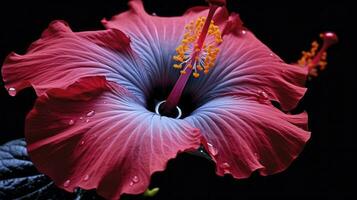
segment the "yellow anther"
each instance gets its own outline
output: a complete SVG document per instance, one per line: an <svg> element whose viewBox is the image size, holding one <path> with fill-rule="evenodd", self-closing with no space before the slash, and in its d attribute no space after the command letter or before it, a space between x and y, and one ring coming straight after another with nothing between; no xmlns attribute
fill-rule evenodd
<svg viewBox="0 0 357 200"><path fill-rule="evenodd" d="M218 46L223 40L218 26L214 24L214 22L212 19L209 25L205 41L197 41L200 37L203 27L206 21L206 17L199 17L196 21L192 21L185 26L186 30L184 34L180 45L176 49L176 55L172 57L176 61L181 63L172 65L176 69L181 69L180 73L185 74L189 71L193 71L192 75L196 78L200 77L199 71L203 71L206 75L208 73L209 69L213 67L217 57L219 50Z"/></svg>
<svg viewBox="0 0 357 200"><path fill-rule="evenodd" d="M303 51L302 52L302 57L298 60L298 64L302 66L308 65L312 60L316 53L316 52L318 49L319 43L318 45L317 41L313 41L311 44L311 48L309 52Z"/></svg>
<svg viewBox="0 0 357 200"><path fill-rule="evenodd" d="M193 76L194 78L198 78L199 77L199 73L195 72L193 72Z"/></svg>
<svg viewBox="0 0 357 200"><path fill-rule="evenodd" d="M302 57L297 61L298 65L303 66L310 66L308 67L317 66L320 70L324 70L327 64L326 60L327 56L327 52L323 52L319 59L317 63L313 63L315 56L318 56L317 53L319 45L316 41L315 41L311 43L311 48L309 52L303 51L302 52ZM313 69L309 71L309 74L313 76L317 76L316 69Z"/></svg>
<svg viewBox="0 0 357 200"><path fill-rule="evenodd" d="M215 41L215 42L219 44L223 42L224 41L220 38L216 38Z"/></svg>
<svg viewBox="0 0 357 200"><path fill-rule="evenodd" d="M208 64L207 67L210 68L214 66L214 62L213 64L212 62Z"/></svg>
<svg viewBox="0 0 357 200"><path fill-rule="evenodd" d="M313 46L311 47L318 47L320 45L316 42L318 41L313 41L311 45Z"/></svg>
<svg viewBox="0 0 357 200"><path fill-rule="evenodd" d="M174 60L179 62L183 62L183 57L181 56L174 56L173 58Z"/></svg>
<svg viewBox="0 0 357 200"><path fill-rule="evenodd" d="M181 69L182 67L182 65L180 64L175 64L172 66L176 69Z"/></svg>
<svg viewBox="0 0 357 200"><path fill-rule="evenodd" d="M210 58L211 60L210 55L208 52L204 60L205 63L210 62Z"/></svg>

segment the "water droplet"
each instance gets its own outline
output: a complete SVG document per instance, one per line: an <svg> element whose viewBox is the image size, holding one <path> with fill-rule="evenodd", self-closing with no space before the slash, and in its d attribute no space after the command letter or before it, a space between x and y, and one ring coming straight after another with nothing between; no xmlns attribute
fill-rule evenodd
<svg viewBox="0 0 357 200"><path fill-rule="evenodd" d="M85 145L83 144L85 143L83 139L80 143L80 145Z"/></svg>
<svg viewBox="0 0 357 200"><path fill-rule="evenodd" d="M243 35L247 33L245 32L247 31L243 30L241 32Z"/></svg>
<svg viewBox="0 0 357 200"><path fill-rule="evenodd" d="M209 152L214 156L216 156L218 153L218 151L212 144L208 143L207 142Z"/></svg>
<svg viewBox="0 0 357 200"><path fill-rule="evenodd" d="M85 175L83 179L84 181L88 181L89 179L89 175Z"/></svg>
<svg viewBox="0 0 357 200"><path fill-rule="evenodd" d="M68 187L71 181L70 180L66 180L63 185L64 187Z"/></svg>
<svg viewBox="0 0 357 200"><path fill-rule="evenodd" d="M230 165L226 162L225 162L221 164L221 166L223 169L230 168Z"/></svg>
<svg viewBox="0 0 357 200"><path fill-rule="evenodd" d="M222 163L220 166L223 170L225 175L226 174L230 173L230 170L231 166L226 162Z"/></svg>
<svg viewBox="0 0 357 200"><path fill-rule="evenodd" d="M254 155L259 162L260 160L260 158L258 153L254 153Z"/></svg>
<svg viewBox="0 0 357 200"><path fill-rule="evenodd" d="M94 116L95 112L94 110L91 111L86 114L87 117L91 117Z"/></svg>
<svg viewBox="0 0 357 200"><path fill-rule="evenodd" d="M73 125L75 122L75 121L71 119L68 123L69 125Z"/></svg>
<svg viewBox="0 0 357 200"><path fill-rule="evenodd" d="M139 182L139 180L138 176L134 176L132 179L133 182L135 183Z"/></svg>
<svg viewBox="0 0 357 200"><path fill-rule="evenodd" d="M86 119L85 123L86 121L88 123L90 120L91 119Z"/></svg>
<svg viewBox="0 0 357 200"><path fill-rule="evenodd" d="M274 54L272 53L270 53L270 56L274 56Z"/></svg>
<svg viewBox="0 0 357 200"><path fill-rule="evenodd" d="M83 120L83 117L82 116L78 119Z"/></svg>
<svg viewBox="0 0 357 200"><path fill-rule="evenodd" d="M153 16L157 16L157 15L154 11L152 14Z"/></svg>
<svg viewBox="0 0 357 200"><path fill-rule="evenodd" d="M132 186L137 183L139 182L139 180L138 176L133 176L135 177L132 177L130 184L130 186Z"/></svg>
<svg viewBox="0 0 357 200"><path fill-rule="evenodd" d="M8 89L9 95L11 96L15 96L16 94L16 89L12 87Z"/></svg>
<svg viewBox="0 0 357 200"><path fill-rule="evenodd" d="M269 97L267 93L261 90L259 90L258 93L258 97L261 101L265 101L269 99Z"/></svg>

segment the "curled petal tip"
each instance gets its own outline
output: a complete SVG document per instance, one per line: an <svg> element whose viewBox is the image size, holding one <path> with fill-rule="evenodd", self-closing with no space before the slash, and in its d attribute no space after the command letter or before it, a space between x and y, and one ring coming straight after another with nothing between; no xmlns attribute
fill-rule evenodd
<svg viewBox="0 0 357 200"><path fill-rule="evenodd" d="M209 4L219 6L225 6L226 4L226 0L206 0Z"/></svg>
<svg viewBox="0 0 357 200"><path fill-rule="evenodd" d="M239 14L235 13L232 13L227 22L222 32L222 35L226 35L227 34L232 33L236 35L245 34L246 31L244 29L242 20L240 18Z"/></svg>
<svg viewBox="0 0 357 200"><path fill-rule="evenodd" d="M107 19L105 18L104 17L101 21L102 24L105 25L108 23Z"/></svg>

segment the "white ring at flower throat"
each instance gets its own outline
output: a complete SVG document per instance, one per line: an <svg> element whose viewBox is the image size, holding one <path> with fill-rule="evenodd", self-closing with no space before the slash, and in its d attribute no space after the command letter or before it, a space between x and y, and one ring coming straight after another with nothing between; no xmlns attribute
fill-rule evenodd
<svg viewBox="0 0 357 200"><path fill-rule="evenodd" d="M156 105L155 110L155 112L159 115L161 115L159 111L160 106L167 101L165 100L164 100L160 102ZM176 108L178 112L178 116L175 118L178 119L182 116L182 112L180 108L177 106L176 107Z"/></svg>

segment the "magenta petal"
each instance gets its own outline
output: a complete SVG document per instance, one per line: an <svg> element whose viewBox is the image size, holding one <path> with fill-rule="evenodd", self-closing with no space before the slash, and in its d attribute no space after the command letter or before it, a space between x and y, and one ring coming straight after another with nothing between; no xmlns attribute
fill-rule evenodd
<svg viewBox="0 0 357 200"><path fill-rule="evenodd" d="M115 16L108 20L104 19L101 23L107 28L117 29L121 30L129 36L131 40L131 45L135 52L141 59L142 64L144 65L152 85L155 86L159 85L164 86L173 85L180 73L171 66L176 62L172 58L176 53L175 49L180 43L185 32L185 27L190 21L195 20L199 17L208 15L208 7L195 7L188 10L183 16L175 17L161 17L150 15L145 12L142 2L139 0L133 0L129 2L130 10ZM223 8L219 8L216 13L214 19L215 23L223 27L226 18L228 18L227 10Z"/></svg>
<svg viewBox="0 0 357 200"><path fill-rule="evenodd" d="M99 45L105 48L109 48L111 47L117 50L121 51L128 50L130 47L130 38L127 37L122 31L114 29L107 29L109 30L101 31L95 31L81 32L77 33L77 35L87 39L94 43Z"/></svg>
<svg viewBox="0 0 357 200"><path fill-rule="evenodd" d="M136 58L130 55L130 41L125 34L116 29L86 32L72 32L69 26L63 21L53 21L43 33L41 38L32 44L25 55L20 55L13 53L9 55L5 61L2 69L2 73L6 88L14 88L18 91L26 87L33 86L38 95L42 95L47 89L56 88L62 88L71 84L79 78L96 75L101 75L106 76L108 80L114 81L124 86L138 97L143 99L144 91L148 91L145 81L145 74L141 68L136 64Z"/></svg>
<svg viewBox="0 0 357 200"><path fill-rule="evenodd" d="M231 32L223 37L223 42L220 46L221 51L218 56L215 66L210 74L201 78L187 88L190 93L195 94L195 100L199 102L204 102L217 97L230 95L247 96L256 96L263 91L269 100L273 100L278 102L283 110L288 111L294 109L306 91L305 83L307 76L307 70L303 68L290 65L285 63L266 46L259 41L250 31L238 29L245 32L238 34Z"/></svg>
<svg viewBox="0 0 357 200"><path fill-rule="evenodd" d="M79 80L65 89L50 89L43 95L38 97L34 108L27 117L26 130L26 138L31 159L39 170L52 178L58 186L68 191L72 191L77 187L88 189L97 188L97 192L104 197L110 199L118 199L122 193L135 194L144 192L148 187L151 174L164 169L168 160L175 157L177 153L188 150L193 150L199 147L201 139L200 132L185 121L162 117L146 110L131 93L119 85L105 81L105 77L87 77Z"/></svg>
<svg viewBox="0 0 357 200"><path fill-rule="evenodd" d="M257 170L263 175L273 174L286 169L302 150L306 141L310 138L310 134L307 130L307 117L306 113L295 115L285 114L270 104L258 103L253 99L243 97L239 98L235 97L222 97L210 101L196 110L191 116L184 119L199 128L207 141L206 147L217 163L217 174L222 175L226 173L232 174L236 178L247 178L253 171Z"/></svg>

